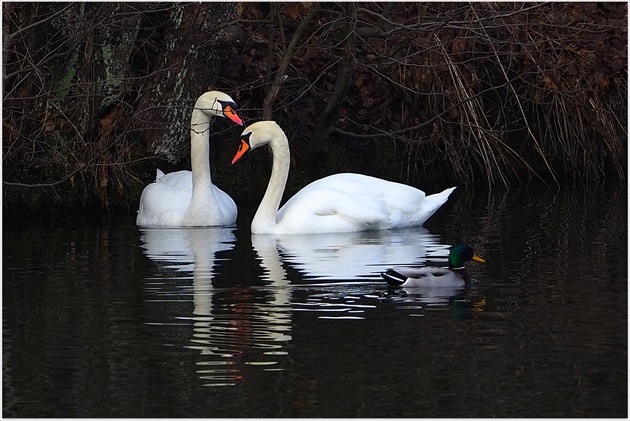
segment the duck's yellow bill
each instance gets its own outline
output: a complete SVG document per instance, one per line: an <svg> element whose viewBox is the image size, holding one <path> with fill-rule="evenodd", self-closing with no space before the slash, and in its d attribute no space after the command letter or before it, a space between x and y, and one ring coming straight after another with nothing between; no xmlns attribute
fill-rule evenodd
<svg viewBox="0 0 630 421"><path fill-rule="evenodd" d="M484 259L480 257L475 254L474 254L472 259L478 262L485 263L485 260Z"/></svg>

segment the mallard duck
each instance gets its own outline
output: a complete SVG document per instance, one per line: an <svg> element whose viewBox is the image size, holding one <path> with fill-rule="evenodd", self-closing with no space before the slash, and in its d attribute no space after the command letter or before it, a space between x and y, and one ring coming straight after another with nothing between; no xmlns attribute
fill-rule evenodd
<svg viewBox="0 0 630 421"><path fill-rule="evenodd" d="M485 264L485 260L475 254L471 246L465 243L461 243L451 247L449 255L449 264L448 268L430 267L403 269L398 271L390 269L380 274L390 286L411 287L462 287L467 285L471 279L469 274L464 265L466 261L474 260Z"/></svg>

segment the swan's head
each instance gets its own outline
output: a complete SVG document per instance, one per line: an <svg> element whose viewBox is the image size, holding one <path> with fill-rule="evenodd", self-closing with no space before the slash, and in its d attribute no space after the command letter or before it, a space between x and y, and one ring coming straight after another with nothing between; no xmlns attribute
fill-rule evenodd
<svg viewBox="0 0 630 421"><path fill-rule="evenodd" d="M275 139L287 139L284 133L277 123L273 121L259 121L245 128L240 137L241 143L237 152L232 161L232 165L236 162L248 151L270 143Z"/></svg>
<svg viewBox="0 0 630 421"><path fill-rule="evenodd" d="M207 114L228 118L237 124L242 126L243 123L240 117L236 114L235 110L237 106L234 100L228 95L219 91L209 91L200 96L195 104L195 108L201 110Z"/></svg>

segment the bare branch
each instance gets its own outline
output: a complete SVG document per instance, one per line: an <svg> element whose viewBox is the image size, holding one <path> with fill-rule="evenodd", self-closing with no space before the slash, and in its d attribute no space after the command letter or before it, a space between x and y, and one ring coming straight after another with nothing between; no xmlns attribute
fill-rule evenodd
<svg viewBox="0 0 630 421"><path fill-rule="evenodd" d="M289 43L289 44L278 67L274 81L263 102L263 120L272 120L272 105L280 89L282 83L286 78L286 70L293 56L296 47L302 34L306 28L309 22L315 14L319 7L319 3L312 3L312 4L307 14L300 22L294 33L293 37Z"/></svg>

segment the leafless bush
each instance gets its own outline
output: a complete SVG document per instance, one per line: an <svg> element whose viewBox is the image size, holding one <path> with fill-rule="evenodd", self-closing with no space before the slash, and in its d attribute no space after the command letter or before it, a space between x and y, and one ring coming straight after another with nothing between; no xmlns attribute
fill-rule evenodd
<svg viewBox="0 0 630 421"><path fill-rule="evenodd" d="M313 159L313 154L334 140L357 145L389 138L403 142L406 151L401 173L412 176L438 170L466 183L484 181L492 185L532 177L559 182L561 177L603 177L610 173L625 178L627 71L627 7L625 3L464 3L392 3L322 4L308 30L304 31L287 71L274 65L285 58L292 31L310 11L310 3L273 4L268 12L251 4L244 11L250 38L246 46L235 51L229 68L246 69L247 82L239 88L251 107L260 107L260 98L268 94L270 75L285 82L278 94L272 115L302 137L311 140L297 144L293 153L306 161ZM336 115L323 131L319 128L333 102ZM339 82L348 75L343 64L351 61L352 74L348 83ZM228 69L223 76L233 80L238 76Z"/></svg>
<svg viewBox="0 0 630 421"><path fill-rule="evenodd" d="M556 184L565 179L625 177L627 146L627 3L282 3L3 3L3 165L5 193L24 187L42 187L32 192L54 191L53 199L66 203L65 193L109 207L113 196L133 204L154 168L146 160L160 158L176 164L187 158L189 109L200 92L214 87L233 94L248 121L272 117L287 129L291 141L294 164L300 167L335 170L376 169L413 181L430 175L462 183L507 184L535 177ZM215 162L219 170L230 163Z"/></svg>

